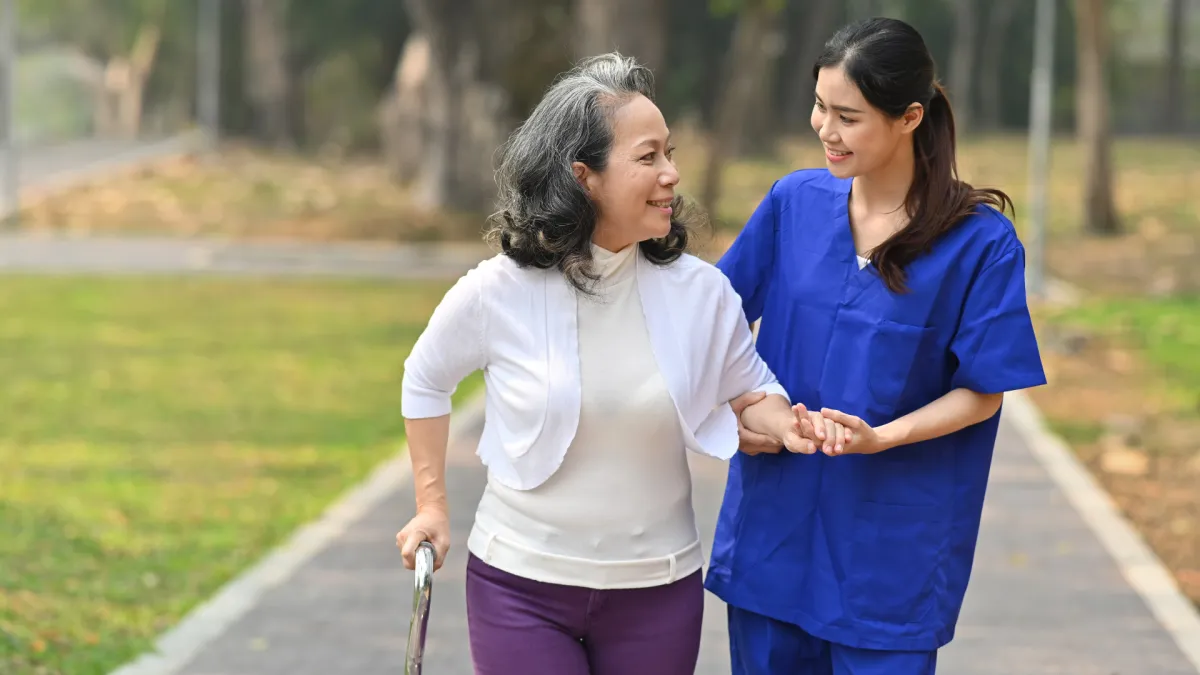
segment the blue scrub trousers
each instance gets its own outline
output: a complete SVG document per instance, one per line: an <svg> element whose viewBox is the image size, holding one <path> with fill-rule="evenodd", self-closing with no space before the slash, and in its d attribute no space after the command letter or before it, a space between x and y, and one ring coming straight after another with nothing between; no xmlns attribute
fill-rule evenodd
<svg viewBox="0 0 1200 675"><path fill-rule="evenodd" d="M797 626L731 606L728 610L732 673L736 675L935 675L937 651L888 651L853 648L819 639L810 635Z"/></svg>

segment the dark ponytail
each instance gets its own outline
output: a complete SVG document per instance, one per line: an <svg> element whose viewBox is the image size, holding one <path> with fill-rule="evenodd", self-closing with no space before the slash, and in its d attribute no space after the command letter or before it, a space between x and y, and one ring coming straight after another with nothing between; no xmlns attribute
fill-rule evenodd
<svg viewBox="0 0 1200 675"><path fill-rule="evenodd" d="M904 204L910 223L871 252L871 260L889 289L898 293L907 291L905 267L920 255L930 250L935 242L985 204L1002 211L1014 209L1010 197L999 189L977 189L958 178L956 159L956 136L953 110L943 87L937 82L934 63L919 33L905 22L876 17L845 27L832 37L814 66L813 75L815 79L822 68L840 66L870 104L889 116L898 119L915 103L923 104L924 118L913 133L914 177Z"/></svg>

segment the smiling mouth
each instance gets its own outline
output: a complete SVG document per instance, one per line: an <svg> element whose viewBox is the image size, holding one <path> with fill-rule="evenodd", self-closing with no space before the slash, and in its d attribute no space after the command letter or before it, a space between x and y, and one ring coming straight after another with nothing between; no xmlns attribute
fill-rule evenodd
<svg viewBox="0 0 1200 675"><path fill-rule="evenodd" d="M840 157L847 156L853 153L846 151L839 151L828 148L826 148L827 152L828 153L833 156Z"/></svg>
<svg viewBox="0 0 1200 675"><path fill-rule="evenodd" d="M666 199L668 200L648 201L647 203L658 208L669 208L673 203L674 199Z"/></svg>

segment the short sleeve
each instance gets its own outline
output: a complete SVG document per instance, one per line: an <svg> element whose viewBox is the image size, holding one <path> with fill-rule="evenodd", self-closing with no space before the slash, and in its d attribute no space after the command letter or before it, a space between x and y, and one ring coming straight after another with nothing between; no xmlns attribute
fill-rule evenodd
<svg viewBox="0 0 1200 675"><path fill-rule="evenodd" d="M743 311L747 319L752 323L761 317L774 267L777 237L777 209L774 194L777 181L758 206L727 252L722 257L716 265L729 280L735 291L741 298Z"/></svg>
<svg viewBox="0 0 1200 675"><path fill-rule="evenodd" d="M958 363L950 382L954 388L964 388L980 393L1000 393L1043 385L1047 382L1027 302L1025 279L1025 250L1019 244L992 262L978 274L968 292L957 331L949 346Z"/></svg>
<svg viewBox="0 0 1200 675"><path fill-rule="evenodd" d="M459 383L471 373L486 366L486 360L483 339L485 318L482 307L481 271L477 267L458 280L435 309L427 325L405 361L401 397L401 415L410 419L438 417L450 414L452 407L451 398Z"/></svg>
<svg viewBox="0 0 1200 675"><path fill-rule="evenodd" d="M717 307L714 329L718 335L727 336L724 348L723 363L716 403L722 404L750 391L761 391L778 394L790 400L789 395L757 351L753 336L741 310L738 300L729 283L722 280L722 297Z"/></svg>

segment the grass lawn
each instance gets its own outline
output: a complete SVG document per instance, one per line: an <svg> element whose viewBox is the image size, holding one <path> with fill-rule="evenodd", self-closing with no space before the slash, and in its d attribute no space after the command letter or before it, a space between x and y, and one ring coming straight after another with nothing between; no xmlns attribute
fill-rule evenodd
<svg viewBox="0 0 1200 675"><path fill-rule="evenodd" d="M0 277L0 582L0 671L8 675L100 675L151 646L154 637L325 507L382 460L396 452L403 435L399 401L403 359L446 286L437 284L289 281Z"/></svg>

